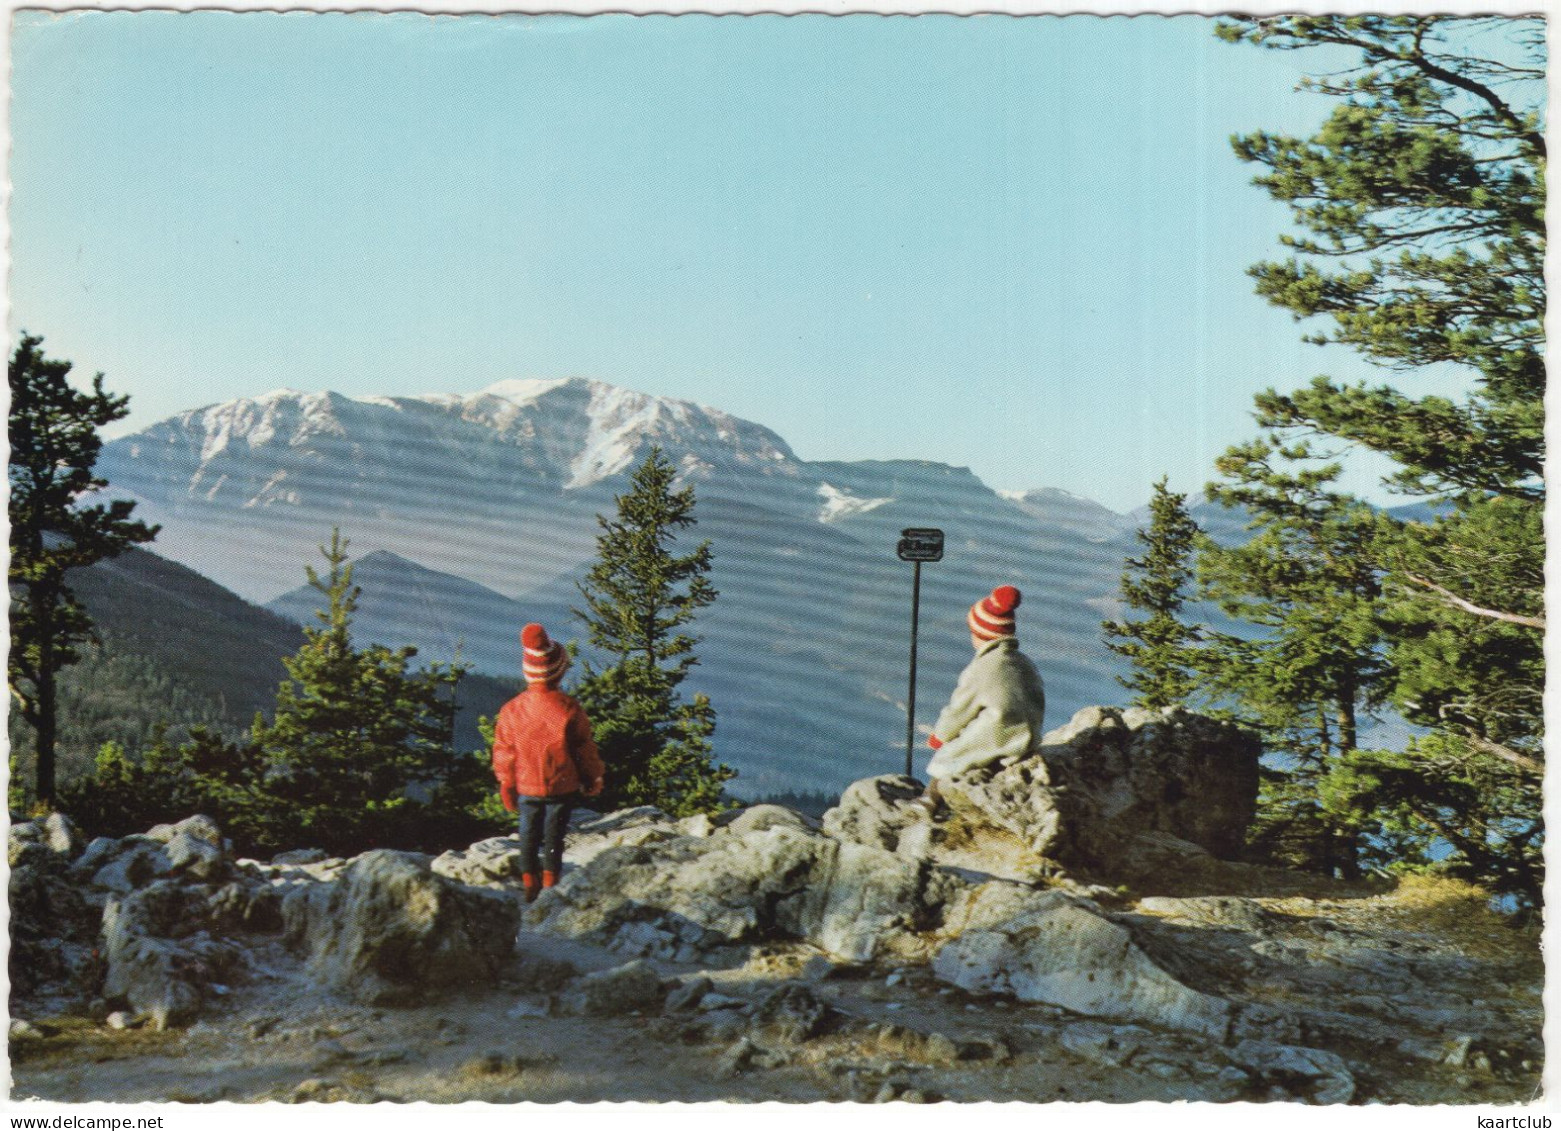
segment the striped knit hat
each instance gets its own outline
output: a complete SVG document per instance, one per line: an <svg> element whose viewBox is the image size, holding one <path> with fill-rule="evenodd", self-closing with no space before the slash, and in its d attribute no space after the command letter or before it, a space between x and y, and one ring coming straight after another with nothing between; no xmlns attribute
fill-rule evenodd
<svg viewBox="0 0 1561 1131"><path fill-rule="evenodd" d="M520 637L523 647L522 668L526 683L552 683L561 678L570 665L569 655L561 644L551 641L541 624L532 623L525 626Z"/></svg>
<svg viewBox="0 0 1561 1131"><path fill-rule="evenodd" d="M990 595L971 606L967 622L972 636L982 642L1015 635L1015 624L1014 611L1019 607L1022 597L1018 589L1009 585L996 587Z"/></svg>

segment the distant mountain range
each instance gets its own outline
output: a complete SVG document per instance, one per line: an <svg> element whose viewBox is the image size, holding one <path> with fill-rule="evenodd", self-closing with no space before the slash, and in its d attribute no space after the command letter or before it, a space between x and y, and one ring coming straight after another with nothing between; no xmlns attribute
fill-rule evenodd
<svg viewBox="0 0 1561 1131"><path fill-rule="evenodd" d="M193 410L106 445L98 466L117 491L140 501L139 516L163 524L155 549L298 622L308 622L319 594L295 587L336 526L350 539L362 595L356 627L360 640L417 645L427 659L463 658L504 682L518 677L517 629L537 619L562 639L583 638L576 585L595 556L596 515L611 513L633 467L658 444L698 492L696 538L711 540L718 600L696 624L704 639L690 687L709 693L718 711L717 754L742 773L735 787L745 795L789 789L834 790L854 779L902 767L912 569L893 552L902 527L935 526L947 532L945 560L924 567L917 717L925 732L970 654L965 611L996 584L1016 583L1026 594L1019 616L1020 638L1048 681L1050 721L1060 723L1081 705L1122 701L1117 661L1100 642L1099 622L1117 611L1115 593L1137 521L1062 491L998 494L965 469L927 461L809 462L766 428L712 409L583 380L503 382L473 394L359 398L287 390Z"/></svg>

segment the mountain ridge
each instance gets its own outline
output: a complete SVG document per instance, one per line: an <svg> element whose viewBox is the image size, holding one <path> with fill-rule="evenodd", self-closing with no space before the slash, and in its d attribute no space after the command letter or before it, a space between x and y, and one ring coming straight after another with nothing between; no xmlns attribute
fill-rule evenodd
<svg viewBox="0 0 1561 1131"><path fill-rule="evenodd" d="M1042 668L1056 712L1119 699L1118 662L1098 640L1102 611L1111 609L1132 530L1123 516L1063 492L997 493L969 470L928 460L804 461L773 431L715 409L580 379L499 382L477 392L388 397L283 391L192 410L105 445L99 468L119 491L138 499L141 517L163 524L159 552L207 571L223 585L305 623L312 610L288 584L338 527L365 564L359 626L365 640L418 646L424 659L448 659L458 639L480 668L510 679L519 624L538 619L564 639L585 635L568 610L579 603L576 586L595 557L599 515L612 514L633 465L658 446L697 493L696 525L674 547L710 540L717 600L694 625L704 640L688 688L709 693L719 712L717 756L740 770L743 793L832 788L903 763L911 569L893 553L901 528L935 526L947 531L945 560L922 570L919 724L924 732L969 656L965 612L998 583L1016 584L1027 593L1020 637Z"/></svg>

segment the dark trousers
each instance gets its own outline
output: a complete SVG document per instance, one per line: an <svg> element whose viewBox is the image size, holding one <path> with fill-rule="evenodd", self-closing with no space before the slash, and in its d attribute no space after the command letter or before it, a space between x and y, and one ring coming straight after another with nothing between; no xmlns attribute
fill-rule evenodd
<svg viewBox="0 0 1561 1131"><path fill-rule="evenodd" d="M558 875L561 871L565 835L570 815L576 802L576 795L544 798L521 796L517 798L518 835L522 845L522 872L536 874L540 855L542 869Z"/></svg>

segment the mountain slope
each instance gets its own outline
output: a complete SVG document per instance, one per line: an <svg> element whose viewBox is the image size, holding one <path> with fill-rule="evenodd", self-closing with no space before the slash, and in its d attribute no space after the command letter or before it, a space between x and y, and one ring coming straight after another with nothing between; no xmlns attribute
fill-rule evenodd
<svg viewBox="0 0 1561 1131"><path fill-rule="evenodd" d="M60 778L67 781L89 771L99 746L113 740L133 753L142 752L160 726L167 726L170 739L179 742L193 725L207 726L235 739L247 731L256 713L271 714L277 686L287 676L281 658L295 653L303 639L298 622L252 604L191 569L143 549L131 548L122 555L71 573L71 583L93 620L98 641L83 648L82 662L62 670L60 678ZM515 682L472 674L462 681L458 695L457 748L475 750L483 745L476 723L479 714L491 717L516 688ZM26 773L31 740L26 727L13 711L9 718L11 738ZM354 633L359 643L369 642L361 633Z"/></svg>
<svg viewBox="0 0 1561 1131"><path fill-rule="evenodd" d="M449 664L457 659L485 673L518 672L518 628L526 619L525 607L494 591L452 575L428 569L388 551L378 549L353 562L353 582L362 590L354 616L354 637L359 645L376 643L395 648L409 643L418 646L420 661ZM276 598L264 606L270 611L298 624L312 624L324 597L307 583Z"/></svg>

